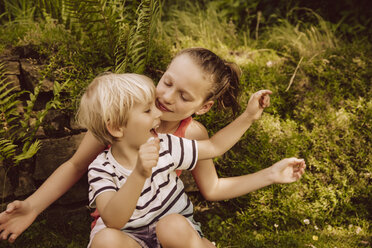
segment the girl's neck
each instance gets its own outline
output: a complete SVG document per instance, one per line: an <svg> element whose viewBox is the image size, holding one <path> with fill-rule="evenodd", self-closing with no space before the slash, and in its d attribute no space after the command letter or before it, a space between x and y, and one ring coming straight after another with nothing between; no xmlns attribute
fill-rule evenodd
<svg viewBox="0 0 372 248"><path fill-rule="evenodd" d="M129 170L133 170L135 168L138 156L138 149L125 145L119 144L121 143L117 143L111 146L111 152L116 161L123 167Z"/></svg>
<svg viewBox="0 0 372 248"><path fill-rule="evenodd" d="M166 133L173 134L178 128L181 122L182 121L164 121L162 120L160 125L157 129L156 131L159 133Z"/></svg>

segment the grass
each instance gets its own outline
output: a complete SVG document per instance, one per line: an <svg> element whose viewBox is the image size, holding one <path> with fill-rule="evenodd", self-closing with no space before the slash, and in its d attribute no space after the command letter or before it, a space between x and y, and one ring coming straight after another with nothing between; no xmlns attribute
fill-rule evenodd
<svg viewBox="0 0 372 248"><path fill-rule="evenodd" d="M89 241L90 227L91 219L89 215L90 212L87 207L83 206L77 208L67 209L65 207L57 206L51 206L50 208L43 212L31 226L18 238L14 244L8 244L4 241L0 242L0 247L29 248L60 248L64 247L69 248L75 248L86 247Z"/></svg>
<svg viewBox="0 0 372 248"><path fill-rule="evenodd" d="M370 247L372 241L372 237L369 231L369 222L360 218L356 225L348 224L349 225L341 224L337 226L332 226L328 224L320 225L313 224L309 219L304 219L300 225L278 224L271 220L265 221L273 224L269 227L264 223L257 223L247 217L246 220L242 220L233 201L211 202L204 201L201 195L194 193L190 196L196 204L195 209L195 217L197 221L201 221L204 234L208 239L215 242L218 248L239 247L239 248L252 247L279 247L286 248L290 247L333 248L343 248Z"/></svg>
<svg viewBox="0 0 372 248"><path fill-rule="evenodd" d="M231 202L210 202L204 201L199 193L194 192L189 194L195 206L195 217L197 221L201 221L204 234L208 239L216 243L217 248L228 248L237 247L241 248L250 247L281 247L285 248L289 247L318 248L339 248L370 247L372 241L372 237L368 231L368 223L361 221L360 225L337 226L325 225L323 227L317 226L312 223L307 224L303 223L300 227L296 228L288 226L273 224L271 230L260 227L258 223L252 223L251 227L245 229L238 223L233 220L236 213L226 213L227 209L233 210L235 208ZM72 248L86 247L89 240L91 218L89 217L90 210L83 206L69 209L59 206L52 206L42 214L38 218L16 241L14 244L10 245L3 241L0 244L1 248L9 247L10 248L59 248L63 247ZM225 217L230 215L230 219Z"/></svg>

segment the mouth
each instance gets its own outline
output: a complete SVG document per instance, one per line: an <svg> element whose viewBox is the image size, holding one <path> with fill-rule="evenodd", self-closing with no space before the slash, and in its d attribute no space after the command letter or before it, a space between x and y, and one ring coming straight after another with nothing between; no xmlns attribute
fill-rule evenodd
<svg viewBox="0 0 372 248"><path fill-rule="evenodd" d="M160 123L157 123L150 131L151 135L154 137L158 137L158 133L156 131L157 128L159 127Z"/></svg>
<svg viewBox="0 0 372 248"><path fill-rule="evenodd" d="M158 137L158 135L155 129L156 128L154 128L150 130L151 135L154 137Z"/></svg>
<svg viewBox="0 0 372 248"><path fill-rule="evenodd" d="M158 100L156 100L156 106L160 111L165 112L173 112L170 110L165 106Z"/></svg>

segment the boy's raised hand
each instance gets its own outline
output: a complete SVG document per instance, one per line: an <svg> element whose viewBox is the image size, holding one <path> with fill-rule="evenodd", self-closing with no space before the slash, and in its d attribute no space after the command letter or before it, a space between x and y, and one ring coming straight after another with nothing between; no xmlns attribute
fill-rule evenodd
<svg viewBox="0 0 372 248"><path fill-rule="evenodd" d="M291 183L296 181L300 179L303 174L306 167L305 161L302 159L300 159L292 157L293 158L286 158L282 160L278 161L278 162L271 166L271 170L273 178L274 183Z"/></svg>
<svg viewBox="0 0 372 248"><path fill-rule="evenodd" d="M146 178L150 177L152 173L152 168L156 166L158 161L159 156L160 142L159 138L150 138L145 144L141 145L139 150L137 163L135 168L141 176L145 177Z"/></svg>
<svg viewBox="0 0 372 248"><path fill-rule="evenodd" d="M272 91L268 90L260 90L255 93L251 96L246 108L245 113L249 116L254 120L256 120L260 118L264 109L265 108L270 106L270 94L272 94Z"/></svg>

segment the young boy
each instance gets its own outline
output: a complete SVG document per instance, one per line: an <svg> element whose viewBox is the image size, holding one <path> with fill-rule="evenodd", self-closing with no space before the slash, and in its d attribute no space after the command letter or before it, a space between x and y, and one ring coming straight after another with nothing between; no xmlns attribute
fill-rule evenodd
<svg viewBox="0 0 372 248"><path fill-rule="evenodd" d="M193 170L197 160L211 158L221 155L233 146L251 124L250 119L245 112L233 122L208 140L200 141L189 140L166 134L157 134L155 130L159 124L161 113L155 106L155 90L153 82L145 76L134 74L108 74L98 77L90 84L82 98L78 115L79 122L90 130L98 140L111 147L98 156L96 160L89 166L88 173L90 206L97 208L101 216L92 231L89 246L94 247L165 247L172 246L166 234L166 228L179 229L179 234L176 241L180 247L213 247L212 243L202 237L200 226L193 219L193 206L183 189L183 184L176 175L175 170ZM295 159L284 167L293 168L288 177L300 178L303 172L304 160ZM296 163L300 168L295 168Z"/></svg>

